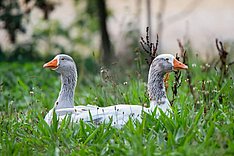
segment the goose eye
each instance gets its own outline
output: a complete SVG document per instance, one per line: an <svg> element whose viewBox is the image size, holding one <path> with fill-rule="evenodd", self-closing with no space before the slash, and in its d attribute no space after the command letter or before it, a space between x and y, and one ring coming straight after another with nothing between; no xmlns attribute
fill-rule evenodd
<svg viewBox="0 0 234 156"><path fill-rule="evenodd" d="M64 60L64 58L61 58L61 60Z"/></svg>
<svg viewBox="0 0 234 156"><path fill-rule="evenodd" d="M167 61L169 61L169 58L166 58Z"/></svg>

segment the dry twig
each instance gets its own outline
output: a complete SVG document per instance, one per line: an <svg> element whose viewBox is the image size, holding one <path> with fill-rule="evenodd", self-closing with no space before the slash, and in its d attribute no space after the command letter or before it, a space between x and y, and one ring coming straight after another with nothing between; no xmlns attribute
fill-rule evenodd
<svg viewBox="0 0 234 156"><path fill-rule="evenodd" d="M178 93L178 89L181 85L181 79L180 81L181 77L181 72L178 70L173 72L175 73L174 80L172 88L173 96L171 102L170 100L171 106L172 106L175 100ZM179 58L178 53L176 53L176 59L179 60L180 60L180 56Z"/></svg>
<svg viewBox="0 0 234 156"><path fill-rule="evenodd" d="M186 70L186 75L189 88L194 100L195 104L194 108L195 107L196 109L197 105L196 107L197 103L197 98L198 100L197 95L196 93L195 93L193 88L195 87L193 85L192 82L191 78L192 80L191 72L190 70ZM177 40L180 50L180 56L181 56L183 60L182 62L185 64L189 64L189 61L186 50L184 48L180 40L179 39Z"/></svg>
<svg viewBox="0 0 234 156"><path fill-rule="evenodd" d="M216 47L219 53L219 60L216 64L216 67L220 61L221 63L220 70L221 72L218 83L218 87L220 90L224 81L224 78L228 76L228 71L230 66L234 64L234 61L229 63L228 63L227 59L228 53L225 49L222 42L220 41L216 38L215 43L216 41ZM223 96L221 94L219 97L219 101L221 104L223 100Z"/></svg>
<svg viewBox="0 0 234 156"><path fill-rule="evenodd" d="M157 55L158 45L159 41L158 38L159 38L157 34L157 38L155 43L154 43L150 41L149 31L149 27L147 27L146 30L146 35L145 39L142 37L141 36L140 42L141 46L145 52L149 55L149 58L146 59L147 64L150 66L152 62Z"/></svg>
<svg viewBox="0 0 234 156"><path fill-rule="evenodd" d="M207 113L207 106L208 100L206 92L207 92L206 89L205 80L202 80L202 90L204 102L204 112L203 110L204 114L205 116Z"/></svg>
<svg viewBox="0 0 234 156"><path fill-rule="evenodd" d="M227 58L228 52L224 49L223 44L223 43L216 38L216 47L219 53L219 61L215 64L217 65L220 60L221 64L220 69L221 73L218 83L219 88L221 88L221 87L224 77L226 77L228 73L228 66L229 64L227 62Z"/></svg>

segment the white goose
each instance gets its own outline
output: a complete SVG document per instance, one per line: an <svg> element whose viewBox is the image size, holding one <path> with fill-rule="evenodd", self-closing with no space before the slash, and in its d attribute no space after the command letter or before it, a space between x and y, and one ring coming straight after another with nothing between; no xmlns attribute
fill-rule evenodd
<svg viewBox="0 0 234 156"><path fill-rule="evenodd" d="M92 121L97 124L104 122L109 122L112 118L112 125L118 128L122 127L130 118L141 121L141 116L143 111L147 113L151 113L157 108L161 109L162 111L166 113L171 110L169 102L167 98L163 80L165 74L174 70L183 69L187 69L188 67L182 63L175 59L174 55L168 54L162 54L156 57L153 61L150 67L148 78L148 90L150 101L150 107L148 108L138 105L130 105L122 104L106 107L100 107L91 105L83 106L74 106L74 93L76 85L77 77L77 72L75 63L71 57L65 54L61 54L56 56L53 60L43 65L44 68L49 68L61 74L61 89L57 100L54 106L45 117L45 121L50 125L52 121L53 113L54 109L60 121L69 114L71 115L71 120L75 122L79 122L81 120L88 122ZM157 110L157 115L159 115L159 111ZM89 118L91 113L92 119Z"/></svg>

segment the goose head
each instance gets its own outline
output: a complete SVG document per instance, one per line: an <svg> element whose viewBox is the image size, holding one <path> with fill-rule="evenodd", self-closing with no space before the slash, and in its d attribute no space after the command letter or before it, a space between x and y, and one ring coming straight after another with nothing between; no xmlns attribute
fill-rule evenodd
<svg viewBox="0 0 234 156"><path fill-rule="evenodd" d="M167 73L171 72L175 70L186 69L188 69L188 66L182 63L176 59L173 55L169 54L162 54L160 55L159 55L154 59L152 63L151 68L156 69L164 74Z"/></svg>
<svg viewBox="0 0 234 156"><path fill-rule="evenodd" d="M76 71L76 66L74 60L69 56L65 54L60 54L56 56L55 57L55 58L50 61L49 62L44 64L43 67L45 68L49 68L56 71L57 72L61 74L65 74L71 71L72 70L73 72L74 68Z"/></svg>
<svg viewBox="0 0 234 156"><path fill-rule="evenodd" d="M159 102L160 101L165 104L166 107L164 108L169 108L169 102L166 95L164 83L163 78L165 74L171 72L175 70L186 69L188 69L188 66L182 63L176 59L173 55L169 54L160 54L162 55L158 55L153 61L150 67L149 72L148 79L148 83L147 88L148 86L148 91L149 97L152 102L151 107L154 108Z"/></svg>
<svg viewBox="0 0 234 156"><path fill-rule="evenodd" d="M77 74L76 65L74 61L70 56L64 54L60 54L56 56L55 57L55 58L48 62L43 65L44 68L48 68L54 70L60 74L61 76L61 88L58 99L57 100L55 103L55 107L56 109L65 108L71 108L75 105L73 105L74 101L74 95L77 79Z"/></svg>

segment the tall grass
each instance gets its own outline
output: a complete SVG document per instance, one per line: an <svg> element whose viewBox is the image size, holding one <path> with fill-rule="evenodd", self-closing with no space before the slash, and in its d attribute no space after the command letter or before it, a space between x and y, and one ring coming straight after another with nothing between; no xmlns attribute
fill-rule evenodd
<svg viewBox="0 0 234 156"><path fill-rule="evenodd" d="M45 115L52 107L60 89L60 84L57 73L47 70L42 69L42 63L27 63L23 64L15 63L10 64L6 63L0 64L0 139L0 149L1 155L234 155L234 94L233 72L225 79L220 90L217 86L220 73L213 68L204 72L202 70L204 65L198 60L193 60L189 66L192 74L192 80L194 85L194 89L199 96L198 102L195 107L194 99L189 90L185 77L185 73L182 73L182 84L173 106L173 114L169 117L163 114L157 119L152 115L144 114L142 123L136 122L131 120L121 129L112 128L110 123L105 123L98 126L91 123L85 123L81 121L79 124L71 123L69 118L63 121L59 127L55 116L53 124L50 128L43 119ZM117 68L112 72L108 73L111 77L105 77L101 74L96 75L92 75L86 72L79 82L76 92L75 101L76 105L92 104L102 106L106 106L123 103L132 104L149 104L146 92L146 79L147 71L139 66L136 68L131 68L119 78L115 73L119 73ZM170 87L168 90L168 98L172 99L172 94ZM173 80L173 73L168 83L172 86ZM218 100L221 94L223 98L222 103ZM138 72L133 72L137 70L142 70Z"/></svg>

